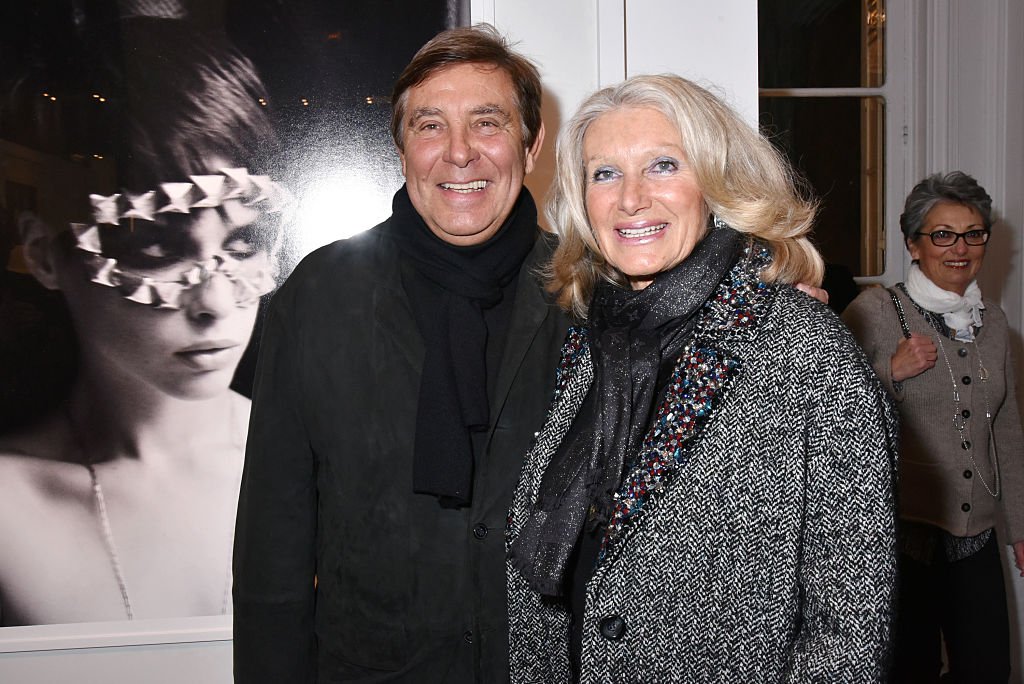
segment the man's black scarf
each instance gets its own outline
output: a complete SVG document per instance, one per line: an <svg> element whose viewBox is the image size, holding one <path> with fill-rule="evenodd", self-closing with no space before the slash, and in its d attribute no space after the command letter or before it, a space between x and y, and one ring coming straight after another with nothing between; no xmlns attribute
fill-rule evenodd
<svg viewBox="0 0 1024 684"><path fill-rule="evenodd" d="M413 491L436 495L447 506L467 505L471 499L473 464L471 433L489 428L486 357L487 331L483 311L501 302L503 290L518 274L538 235L536 206L529 192L524 187L503 226L485 243L463 248L448 244L433 234L414 208L404 186L394 195L392 216L384 230L400 249L403 260L428 282L421 286L406 288L426 350L419 393L414 453Z"/></svg>
<svg viewBox="0 0 1024 684"><path fill-rule="evenodd" d="M712 228L686 259L671 270L659 274L646 289L634 291L605 282L598 284L589 312L589 344L595 378L569 430L555 452L541 482L537 501L510 553L511 561L535 590L548 595L562 595L567 564L589 512L595 524L606 524L626 468L636 457L655 408L656 393L662 368L671 368L694 331L698 313L733 264L741 244L741 236L729 227Z"/></svg>

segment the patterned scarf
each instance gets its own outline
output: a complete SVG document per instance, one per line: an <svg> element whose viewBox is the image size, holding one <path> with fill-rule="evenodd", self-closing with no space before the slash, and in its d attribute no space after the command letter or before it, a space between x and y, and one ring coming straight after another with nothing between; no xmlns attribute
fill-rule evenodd
<svg viewBox="0 0 1024 684"><path fill-rule="evenodd" d="M619 489L626 466L635 459L644 435L648 431L657 396L656 391L663 368L671 369L692 332L700 310L734 262L742 242L741 235L719 221L681 264L658 275L648 287L637 292L606 283L599 284L590 309L590 348L595 378L572 424L546 470L531 514L508 556L534 589L546 595L562 595L568 560L589 514L595 525L606 523L612 510L614 493Z"/></svg>

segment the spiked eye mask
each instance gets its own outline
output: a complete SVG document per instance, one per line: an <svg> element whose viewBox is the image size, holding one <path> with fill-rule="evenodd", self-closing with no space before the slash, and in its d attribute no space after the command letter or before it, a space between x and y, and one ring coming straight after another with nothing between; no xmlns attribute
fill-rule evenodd
<svg viewBox="0 0 1024 684"><path fill-rule="evenodd" d="M214 175L190 176L192 182L162 183L160 189L139 194L90 195L93 211L93 224L72 223L71 227L93 283L116 289L128 300L162 309L180 309L182 294L202 286L216 275L221 274L231 282L236 303L240 306L248 306L274 288L277 271L276 243L269 248L236 254L229 251L202 261L192 261L172 276L148 274L125 268L104 247L101 229L135 230L135 221L154 222L162 219L161 214L189 214L199 209L216 208L230 217L232 207L242 206L265 214L282 214L292 198L284 188L266 176L249 175L245 168L227 168ZM173 226L159 230L174 230Z"/></svg>

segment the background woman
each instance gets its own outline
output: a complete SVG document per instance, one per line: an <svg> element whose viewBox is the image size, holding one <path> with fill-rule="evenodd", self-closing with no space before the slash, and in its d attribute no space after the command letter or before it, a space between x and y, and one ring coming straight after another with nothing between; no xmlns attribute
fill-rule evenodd
<svg viewBox="0 0 1024 684"><path fill-rule="evenodd" d="M958 171L924 178L908 195L900 223L913 262L906 281L889 290L874 288L863 292L843 314L882 380L896 400L902 420L900 472L901 574L893 682L937 682L941 667L940 634L944 637L952 681L979 683L1007 681L1010 667L1006 600L997 537L1012 544L1018 568L1024 570L1024 445L1014 389L1014 380L1005 315L995 303L982 297L976 278L983 262L992 225L990 196L971 176ZM1000 518L1006 525L995 533Z"/></svg>
<svg viewBox="0 0 1024 684"><path fill-rule="evenodd" d="M229 389L235 369L251 337L260 297L273 287L282 190L259 171L273 147L273 135L258 100L264 93L248 61L216 37L182 30L178 21L136 20L122 24L126 58L121 68L105 65L91 70L92 85L107 99L115 176L107 187L97 187L71 225L50 225L28 215L21 222L25 260L41 286L62 293L77 337L77 366L67 395L34 421L0 438L0 625L9 625L222 614L230 611L230 562L234 519L250 401Z"/></svg>
<svg viewBox="0 0 1024 684"><path fill-rule="evenodd" d="M568 336L549 417L527 459L509 518L512 680L598 682L878 681L884 676L895 565L893 482L895 419L887 397L849 333L829 310L784 283L820 281L823 264L807 237L815 210L795 193L788 168L772 148L714 96L683 78L641 75L587 99L558 138L558 175L549 217L562 239L551 269L551 287L563 306L587 321Z"/></svg>

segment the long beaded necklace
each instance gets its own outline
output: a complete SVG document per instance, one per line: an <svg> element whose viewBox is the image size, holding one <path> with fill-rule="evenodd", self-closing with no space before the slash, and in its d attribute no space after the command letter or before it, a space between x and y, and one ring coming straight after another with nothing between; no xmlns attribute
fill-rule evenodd
<svg viewBox="0 0 1024 684"><path fill-rule="evenodd" d="M978 358L978 376L981 383L985 407L985 415L989 436L987 453L994 477L994 488L989 486L973 455L971 442L967 439L965 418L962 411L958 384L947 353L942 342L942 337L939 333L940 327L933 315L929 312L919 308L920 312L929 326L947 368L952 385L954 409L952 420L953 426L959 436L962 449L966 452L985 490L994 498L1000 498L1001 484L991 412L987 386L989 378L989 373L983 362L980 347L973 341ZM902 303L895 293L891 293L901 326L906 337L910 335Z"/></svg>
<svg viewBox="0 0 1024 684"><path fill-rule="evenodd" d="M94 504L103 541L120 594L127 619L133 621L134 615L124 571L111 525L104 492L89 452L86 448L76 424L72 418L67 402L61 405L73 439L81 457L82 464L89 473ZM233 525L227 544L229 550L220 615L227 614L230 602L232 571L231 573ZM229 425L233 427L235 423L235 409L232 403ZM241 466L236 481L240 486ZM241 447L232 440L234 446Z"/></svg>
<svg viewBox="0 0 1024 684"><path fill-rule="evenodd" d="M127 619L134 620L134 614L129 596L124 574L107 511L105 497L93 464L79 444L83 457L83 463L89 473L94 501L105 546L122 599Z"/></svg>
<svg viewBox="0 0 1024 684"><path fill-rule="evenodd" d="M986 422L989 435L988 448L989 463L994 474L994 492L987 482L973 455L970 442L966 436L966 424L961 408L958 384L946 351L942 343L940 335L933 328L933 333L938 347L941 352L952 383L954 404L953 425L959 435L962 448L967 454L986 491L994 498L999 498L1001 485L997 459L994 454L996 448L987 386L989 375L981 356L980 349L975 343L975 348L978 358L978 377L981 382L984 401ZM926 314L926 320L932 317Z"/></svg>

